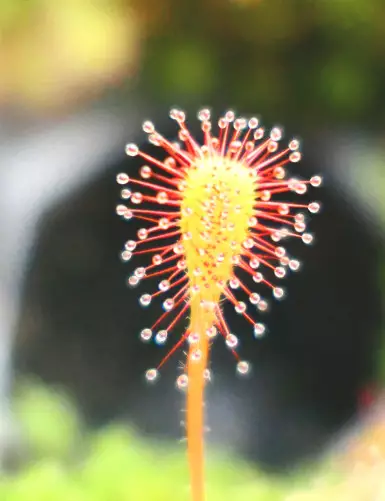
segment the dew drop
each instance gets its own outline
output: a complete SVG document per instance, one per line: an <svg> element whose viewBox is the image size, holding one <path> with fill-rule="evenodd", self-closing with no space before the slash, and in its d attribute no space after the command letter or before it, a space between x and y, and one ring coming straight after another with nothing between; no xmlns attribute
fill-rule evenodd
<svg viewBox="0 0 385 501"><path fill-rule="evenodd" d="M206 109L201 109L198 113L198 119L201 121L206 121L210 120L210 118L211 114L209 109L205 108Z"/></svg>
<svg viewBox="0 0 385 501"><path fill-rule="evenodd" d="M302 239L304 243L308 245L312 243L313 241L313 235L308 233L304 233L302 236Z"/></svg>
<svg viewBox="0 0 385 501"><path fill-rule="evenodd" d="M207 381L211 381L211 373L210 369L208 369L206 368L203 373L204 379Z"/></svg>
<svg viewBox="0 0 385 501"><path fill-rule="evenodd" d="M126 145L125 150L127 155L130 156L134 156L138 155L139 151L138 147L137 145L133 143L130 143Z"/></svg>
<svg viewBox="0 0 385 501"><path fill-rule="evenodd" d="M252 269L256 269L260 266L260 262L258 258L254 257L250 259L249 264Z"/></svg>
<svg viewBox="0 0 385 501"><path fill-rule="evenodd" d="M207 337L211 338L215 338L216 337L218 333L216 327L214 326L212 326L206 330L206 333Z"/></svg>
<svg viewBox="0 0 385 501"><path fill-rule="evenodd" d="M142 203L143 199L143 194L139 192L136 192L132 194L131 199L132 203L137 204L138 204Z"/></svg>
<svg viewBox="0 0 385 501"><path fill-rule="evenodd" d="M209 132L211 129L211 123L208 121L204 121L201 126L202 131L205 132ZM203 145L201 148L201 151L205 153L209 152L208 151L208 147L207 145Z"/></svg>
<svg viewBox="0 0 385 501"><path fill-rule="evenodd" d="M163 303L163 307L165 311L171 311L174 306L174 300L171 298L167 298Z"/></svg>
<svg viewBox="0 0 385 501"><path fill-rule="evenodd" d="M289 266L292 271L296 271L299 270L300 266L300 262L297 260L293 259L289 261Z"/></svg>
<svg viewBox="0 0 385 501"><path fill-rule="evenodd" d="M239 131L245 129L247 126L247 120L241 117L234 121L234 129Z"/></svg>
<svg viewBox="0 0 385 501"><path fill-rule="evenodd" d="M199 342L200 338L200 334L195 332L191 333L190 333L188 337L188 342L191 344L195 344Z"/></svg>
<svg viewBox="0 0 385 501"><path fill-rule="evenodd" d="M260 299L260 295L257 293L251 293L249 296L249 300L251 304L256 305L259 303Z"/></svg>
<svg viewBox="0 0 385 501"><path fill-rule="evenodd" d="M202 275L202 271L201 268L197 267L195 269L194 267L193 274L193 275L197 277Z"/></svg>
<svg viewBox="0 0 385 501"><path fill-rule="evenodd" d="M189 136L189 134L187 130L180 130L178 133L178 139L179 137L180 141L184 141L183 142L187 140Z"/></svg>
<svg viewBox="0 0 385 501"><path fill-rule="evenodd" d="M140 337L143 342L149 342L152 337L152 330L148 328L144 328L140 333Z"/></svg>
<svg viewBox="0 0 385 501"><path fill-rule="evenodd" d="M155 133L150 134L148 138L148 141L152 144L156 146L160 146L161 144L161 136L157 133L153 132Z"/></svg>
<svg viewBox="0 0 385 501"><path fill-rule="evenodd" d="M164 217L159 219L158 226L162 229L167 230L171 224L169 219Z"/></svg>
<svg viewBox="0 0 385 501"><path fill-rule="evenodd" d="M312 176L310 180L310 184L314 187L319 187L322 183L322 177L320 176Z"/></svg>
<svg viewBox="0 0 385 501"><path fill-rule="evenodd" d="M137 235L140 240L144 240L148 237L148 233L147 229L143 228L142 228L138 230Z"/></svg>
<svg viewBox="0 0 385 501"><path fill-rule="evenodd" d="M278 211L280 215L288 215L290 211L290 208L288 204L283 203L278 206Z"/></svg>
<svg viewBox="0 0 385 501"><path fill-rule="evenodd" d="M132 252L128 251L129 250L124 250L123 252L122 250L121 257L122 261L126 261L125 262L129 261L132 257Z"/></svg>
<svg viewBox="0 0 385 501"><path fill-rule="evenodd" d="M146 293L141 296L139 302L140 300L140 304L145 307L149 305L151 302L151 295Z"/></svg>
<svg viewBox="0 0 385 501"><path fill-rule="evenodd" d="M230 279L229 284L232 289L236 289L239 288L240 284L240 283L239 279L238 279L234 277L235 278Z"/></svg>
<svg viewBox="0 0 385 501"><path fill-rule="evenodd" d="M171 155L164 160L164 163L165 165L170 167L173 168L176 166L176 161Z"/></svg>
<svg viewBox="0 0 385 501"><path fill-rule="evenodd" d="M237 363L236 369L239 374L244 375L248 374L250 370L250 366L249 362L245 361L246 360L242 360Z"/></svg>
<svg viewBox="0 0 385 501"><path fill-rule="evenodd" d="M258 119L254 117L253 117L249 119L248 126L250 129L254 129L258 127Z"/></svg>
<svg viewBox="0 0 385 501"><path fill-rule="evenodd" d="M177 268L180 270L186 269L187 265L186 260L182 259L177 262Z"/></svg>
<svg viewBox="0 0 385 501"><path fill-rule="evenodd" d="M248 238L244 240L243 244L244 248L249 249L253 248L254 244L254 240L252 238Z"/></svg>
<svg viewBox="0 0 385 501"><path fill-rule="evenodd" d="M168 196L166 192L162 191L161 191L157 193L156 198L158 203L161 204L165 204L168 200Z"/></svg>
<svg viewBox="0 0 385 501"><path fill-rule="evenodd" d="M229 150L231 153L235 153L241 149L242 145L241 141L231 141L231 143L229 145Z"/></svg>
<svg viewBox="0 0 385 501"><path fill-rule="evenodd" d="M234 308L237 313L239 314L243 314L246 310L247 308L245 303L241 301L237 303Z"/></svg>
<svg viewBox="0 0 385 501"><path fill-rule="evenodd" d="M143 179L149 179L152 175L152 170L149 166L145 165L143 166L142 166L140 170L140 174Z"/></svg>
<svg viewBox="0 0 385 501"><path fill-rule="evenodd" d="M160 345L164 344L167 340L168 334L167 330L160 330L155 336L155 342Z"/></svg>
<svg viewBox="0 0 385 501"><path fill-rule="evenodd" d="M294 191L296 190L297 186L298 182L299 183L298 179L294 178L290 178L292 179L289 179L287 185L289 190Z"/></svg>
<svg viewBox="0 0 385 501"><path fill-rule="evenodd" d="M145 374L146 379L150 382L154 382L158 377L158 370L154 368L150 369L148 369Z"/></svg>
<svg viewBox="0 0 385 501"><path fill-rule="evenodd" d="M177 110L176 113L176 119L178 123L182 123L185 122L186 116L186 114L181 110Z"/></svg>
<svg viewBox="0 0 385 501"><path fill-rule="evenodd" d="M283 289L279 287L274 287L273 290L273 294L276 299L281 299L284 297L284 293L285 294Z"/></svg>
<svg viewBox="0 0 385 501"><path fill-rule="evenodd" d="M277 127L275 127L271 130L270 134L270 138L274 141L278 141L283 138L282 137L283 133L281 128Z"/></svg>
<svg viewBox="0 0 385 501"><path fill-rule="evenodd" d="M320 204L317 202L313 202L309 204L308 207L309 212L314 213L318 213L320 210Z"/></svg>
<svg viewBox="0 0 385 501"><path fill-rule="evenodd" d="M302 222L298 222L296 223L295 223L294 227L297 232L300 233L304 232L306 228L306 224Z"/></svg>
<svg viewBox="0 0 385 501"><path fill-rule="evenodd" d="M273 231L275 232L271 233L271 237L270 235L271 240L275 242L279 242L282 238L282 236L280 232L278 231Z"/></svg>
<svg viewBox="0 0 385 501"><path fill-rule="evenodd" d="M162 264L163 260L162 256L159 254L155 254L152 258L152 262L154 265L158 265Z"/></svg>
<svg viewBox="0 0 385 501"><path fill-rule="evenodd" d="M257 309L258 307L259 311L264 312L266 311L268 307L268 303L264 300L261 299L257 306Z"/></svg>
<svg viewBox="0 0 385 501"><path fill-rule="evenodd" d="M184 390L187 388L188 384L188 376L185 374L180 374L176 380L176 387L180 390Z"/></svg>
<svg viewBox="0 0 385 501"><path fill-rule="evenodd" d="M221 253L217 255L216 260L218 263L222 263L224 261L225 257L224 253Z"/></svg>
<svg viewBox="0 0 385 501"><path fill-rule="evenodd" d="M280 246L281 247L276 247L275 252L276 256L279 258L281 258L285 256L286 254L286 249L284 247Z"/></svg>
<svg viewBox="0 0 385 501"><path fill-rule="evenodd" d="M184 248L182 243L180 242L173 247L173 252L178 255L183 253L184 252Z"/></svg>
<svg viewBox="0 0 385 501"><path fill-rule="evenodd" d="M126 200L130 198L132 193L132 191L126 188L121 190L120 195L122 199Z"/></svg>
<svg viewBox="0 0 385 501"><path fill-rule="evenodd" d="M286 175L286 171L285 170L282 166L278 166L274 168L273 173L273 174L275 178L280 180L284 179Z"/></svg>
<svg viewBox="0 0 385 501"><path fill-rule="evenodd" d="M254 326L254 336L257 338L261 337L265 334L266 328L264 324L262 323L256 323Z"/></svg>
<svg viewBox="0 0 385 501"><path fill-rule="evenodd" d="M256 283L259 283L263 281L263 277L262 273L258 272L254 274L253 275L252 277L253 279Z"/></svg>
<svg viewBox="0 0 385 501"><path fill-rule="evenodd" d="M197 349L192 351L189 357L192 362L198 362L202 357L202 351L199 349Z"/></svg>
<svg viewBox="0 0 385 501"><path fill-rule="evenodd" d="M189 207L185 207L181 209L183 210L181 211L183 216L190 216L193 212L191 208Z"/></svg>
<svg viewBox="0 0 385 501"><path fill-rule="evenodd" d="M180 180L182 181L179 181L177 186L178 190L178 191L183 192L185 191L188 186L187 182L184 180Z"/></svg>
<svg viewBox="0 0 385 501"><path fill-rule="evenodd" d="M145 121L142 126L143 131L147 133L153 133L155 130L154 124L150 121Z"/></svg>
<svg viewBox="0 0 385 501"><path fill-rule="evenodd" d="M286 274L286 271L284 267L280 266L279 266L274 269L274 273L277 278L284 278Z"/></svg>
<svg viewBox="0 0 385 501"><path fill-rule="evenodd" d="M304 183L299 182L296 186L295 191L297 194L302 195L306 193L307 191L307 185Z"/></svg>
<svg viewBox="0 0 385 501"><path fill-rule="evenodd" d="M134 272L135 276L140 279L144 277L146 273L146 271L144 267L139 267L134 270Z"/></svg>
<svg viewBox="0 0 385 501"><path fill-rule="evenodd" d="M128 282L129 286L134 287L137 285L138 285L139 281L140 281L139 278L133 275L129 277Z"/></svg>
<svg viewBox="0 0 385 501"><path fill-rule="evenodd" d="M216 284L219 289L223 290L226 284L225 280L221 279L217 280L216 279Z"/></svg>
<svg viewBox="0 0 385 501"><path fill-rule="evenodd" d="M116 214L120 216L124 216L125 212L129 209L125 206L126 205L120 204L116 206Z"/></svg>
<svg viewBox="0 0 385 501"><path fill-rule="evenodd" d="M227 122L231 122L234 121L235 117L235 113L231 110L228 110L225 114L225 118Z"/></svg>
<svg viewBox="0 0 385 501"><path fill-rule="evenodd" d="M125 248L129 251L133 251L136 247L136 242L133 240L128 240L125 244Z"/></svg>
<svg viewBox="0 0 385 501"><path fill-rule="evenodd" d="M226 343L229 348L234 349L238 344L238 337L233 334L228 334L225 341Z"/></svg>
<svg viewBox="0 0 385 501"><path fill-rule="evenodd" d="M204 299L200 301L200 306L206 311L214 311L216 306L216 304L214 301L206 300L205 301ZM206 286L210 287L209 283L208 285L207 283Z"/></svg>
<svg viewBox="0 0 385 501"><path fill-rule="evenodd" d="M167 280L165 279L161 281L158 286L160 291L164 292L167 291L170 287L170 282Z"/></svg>
<svg viewBox="0 0 385 501"><path fill-rule="evenodd" d="M120 173L116 176L116 180L118 184L123 185L128 184L130 180L129 176L125 173Z"/></svg>
<svg viewBox="0 0 385 501"><path fill-rule="evenodd" d="M289 159L292 163L296 163L300 161L301 159L301 153L297 151L295 151L289 155Z"/></svg>

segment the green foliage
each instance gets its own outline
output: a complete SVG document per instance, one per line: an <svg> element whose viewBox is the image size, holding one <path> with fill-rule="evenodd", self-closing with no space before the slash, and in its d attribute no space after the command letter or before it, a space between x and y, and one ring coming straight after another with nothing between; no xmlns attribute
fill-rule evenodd
<svg viewBox="0 0 385 501"><path fill-rule="evenodd" d="M56 458L67 457L78 442L80 436L81 426L79 418L72 403L68 401L64 394L56 389L51 391L37 384L25 383L19 386L14 403L14 410L20 421L27 446L33 453L34 457L51 457Z"/></svg>
<svg viewBox="0 0 385 501"><path fill-rule="evenodd" d="M99 40L105 36L110 45L100 45L92 39L84 39L75 32L71 34L63 31L59 40L92 55L87 60L98 61L103 55L99 51L111 51L110 58L119 57L126 43L134 44L128 51L136 55L136 29L141 35L140 63L136 66L140 71L137 88L147 101L171 103L190 109L206 104L214 106L233 106L251 113L261 113L267 121L274 119L290 125L295 121L311 125L359 122L371 126L374 120L383 121L383 90L385 86L384 32L385 4L383 0L224 0L129 0L69 0L0 0L0 32L9 34L9 40L19 39L25 53L24 43L30 43L28 32L36 25L35 21L53 15L65 26L66 19L71 18L71 26L84 26L86 33L95 28ZM53 55L40 49L31 56L28 50L23 57L35 61L29 73L28 95L39 71L56 71L57 60L52 68L46 61ZM115 31L107 29L105 12L115 12ZM71 65L62 70L76 73L78 58L74 56ZM13 77L17 82L25 63L22 58L16 65L18 70ZM111 72L111 67L101 61L100 71ZM127 64L127 78L131 79L134 68ZM125 43L121 38L122 29L128 30ZM132 10L134 17L123 14ZM115 56L112 50L119 48ZM18 51L14 57L21 57Z"/></svg>
<svg viewBox="0 0 385 501"><path fill-rule="evenodd" d="M55 389L29 383L22 385L16 393L14 409L28 453L18 471L0 477L0 501L189 501L188 474L185 457L185 444L180 444L148 443L127 427L119 423L96 432L85 431L73 405L63 393ZM239 460L217 453L210 453L207 458L207 492L209 501L239 501L253 499L260 501L284 501L288 494L309 485L309 472L301 472L287 478L267 476ZM317 479L323 473L317 468Z"/></svg>
<svg viewBox="0 0 385 501"><path fill-rule="evenodd" d="M163 32L150 33L144 57L142 81L146 87L147 96L153 94L168 104L176 94L180 106L198 106L205 103L235 106L247 110L257 110L268 120L270 115L286 123L295 120L317 125L323 122L344 123L359 120L371 125L381 105L385 80L383 19L385 15L384 0L252 0L190 0L183 2L167 0L169 16L162 26ZM186 39L192 41L194 50L185 47ZM141 9L151 6L151 0L144 0ZM164 36L169 40L167 44L162 43Z"/></svg>

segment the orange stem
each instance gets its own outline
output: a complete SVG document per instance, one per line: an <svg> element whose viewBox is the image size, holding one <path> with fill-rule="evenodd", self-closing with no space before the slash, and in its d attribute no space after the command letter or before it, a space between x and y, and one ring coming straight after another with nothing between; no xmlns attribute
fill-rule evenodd
<svg viewBox="0 0 385 501"><path fill-rule="evenodd" d="M187 450L190 475L190 481L192 501L204 501L205 497L204 462L204 395L205 383L204 372L207 366L208 355L209 351L209 341L206 333L206 329L211 326L212 322L208 322L207 314L203 313L198 305L196 309L192 304L191 313L191 326L190 331L201 334L198 342L190 345L188 357L188 379L187 404L187 413L186 417L187 425ZM195 350L200 350L201 356L199 360L192 360L191 357Z"/></svg>

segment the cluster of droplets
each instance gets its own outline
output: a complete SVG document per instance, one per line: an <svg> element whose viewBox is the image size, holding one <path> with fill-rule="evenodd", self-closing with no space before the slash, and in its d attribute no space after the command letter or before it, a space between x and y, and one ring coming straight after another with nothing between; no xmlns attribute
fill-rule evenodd
<svg viewBox="0 0 385 501"><path fill-rule="evenodd" d="M276 194L291 192L301 196L307 192L308 186L317 187L323 182L320 176L314 176L305 181L289 177L285 165L301 161L300 142L293 138L286 149L280 151L279 144L283 134L279 127L274 127L268 135L257 119L236 118L231 110L218 120L218 136L213 136L209 110L203 109L198 114L204 136L204 145L199 145L191 135L185 124L185 113L180 110L171 110L170 117L179 124L178 143L170 142L157 132L150 121L143 122L143 130L149 135L149 142L163 149L168 155L162 162L143 152L134 144L126 145L126 154L131 157L140 157L146 162L139 170L140 179L134 179L123 173L118 174L117 182L121 187L121 200L131 202L128 208L123 202L116 207L117 214L125 220L137 219L146 222L147 226L137 230L137 239L127 241L121 254L122 261L128 261L136 254L149 254L151 261L148 266L136 268L128 280L129 286L136 287L144 278L159 277L158 291L152 294L146 292L139 297L140 306L148 307L155 296L173 291L163 302L164 313L152 327L144 328L140 334L141 341L148 342L153 339L159 345L165 344L170 331L187 310L191 298L210 283L215 283L223 296L232 303L236 312L245 317L252 325L255 338L260 338L267 332L264 323L254 321L247 311L247 302L236 300L235 293L239 289L246 293L249 303L260 312L268 310L268 302L257 293L253 291L234 273L237 268L248 274L254 283L268 285L275 299L285 298L285 290L269 281L265 276L265 270L270 270L276 279L284 279L290 271L294 272L300 269L301 263L288 255L281 242L291 237L300 238L305 245L313 243L313 235L307 232L306 213L315 214L321 209L318 201L304 204L274 201ZM231 236L235 226L234 217L243 214L244 208L241 193L234 192L231 183L225 183L219 174L222 162L229 171L239 166L247 167L250 181L255 187L252 213L248 219L248 235L241 244ZM196 208L184 202L189 183L189 173L207 166L206 159L221 160L212 170L212 177L205 183L198 216ZM239 342L237 337L229 331L217 304L209 304L202 299L202 307L215 309L218 322L204 334L213 339L219 331L234 354ZM192 345L197 342L198 333L187 332L156 367L145 372L147 381L155 381L163 364L176 349L186 342ZM206 267L197 266L192 270L193 282L188 278L185 247L196 241L195 232L199 232L200 243L196 248L197 254ZM237 359L237 371L241 374L249 373L250 365L247 361ZM159 325L167 318L169 313L180 310L169 326L159 330ZM188 384L188 376L184 373L177 377L177 388L184 389ZM195 221L199 215L199 225L192 224L189 231L181 227L181 221L190 218ZM220 274L227 260L231 261L232 276ZM199 360L200 354L198 349L189 351L189 361ZM227 242L230 253L216 252L222 242ZM164 244L163 239L174 239L173 243ZM150 207L142 210L143 203Z"/></svg>

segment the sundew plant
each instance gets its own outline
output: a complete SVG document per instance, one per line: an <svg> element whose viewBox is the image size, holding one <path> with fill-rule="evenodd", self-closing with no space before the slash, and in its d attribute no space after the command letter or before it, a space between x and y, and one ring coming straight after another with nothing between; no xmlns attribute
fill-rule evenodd
<svg viewBox="0 0 385 501"><path fill-rule="evenodd" d="M298 271L301 263L289 255L284 243L290 238L300 239L306 244L312 244L313 236L306 231L306 212L317 213L320 208L319 202L295 203L282 201L282 194L290 192L303 196L310 187L317 187L323 182L319 175L307 180L290 177L287 172L287 164L300 162L299 140L291 139L287 147L279 147L283 132L276 126L267 134L256 118L236 118L231 110L219 119L214 133L208 108L198 112L203 134L203 145L199 144L187 128L185 112L173 108L169 116L178 123L178 143L171 142L156 131L153 123L147 121L142 125L151 143L163 150L163 160L150 156L133 144L126 145L126 154L131 157L139 156L143 161L139 178L134 179L125 173L118 174L117 183L122 186L121 197L130 205L118 204L116 213L126 220L136 219L144 222L136 236L125 243L122 258L125 262L138 255L148 255L148 266L136 268L127 281L131 287L148 278L159 277L158 291L144 293L139 300L142 307L148 307L154 298L163 295L163 312L152 326L145 326L139 335L146 343L153 338L157 344L164 344L178 320L189 318L189 326L156 366L147 370L146 379L152 383L158 378L161 367L182 345L188 345L187 358L176 380L177 387L186 392L186 421L187 447L192 501L203 501L205 497L204 466L204 387L210 379L209 359L211 346L217 337L222 337L235 358L238 374L248 374L250 363L240 358L237 351L238 339L231 331L224 317L222 303L228 300L249 325L256 339L263 336L266 329L257 314L268 309L268 301L259 294L263 289L278 299L285 297L285 290L278 283L291 271Z"/></svg>

